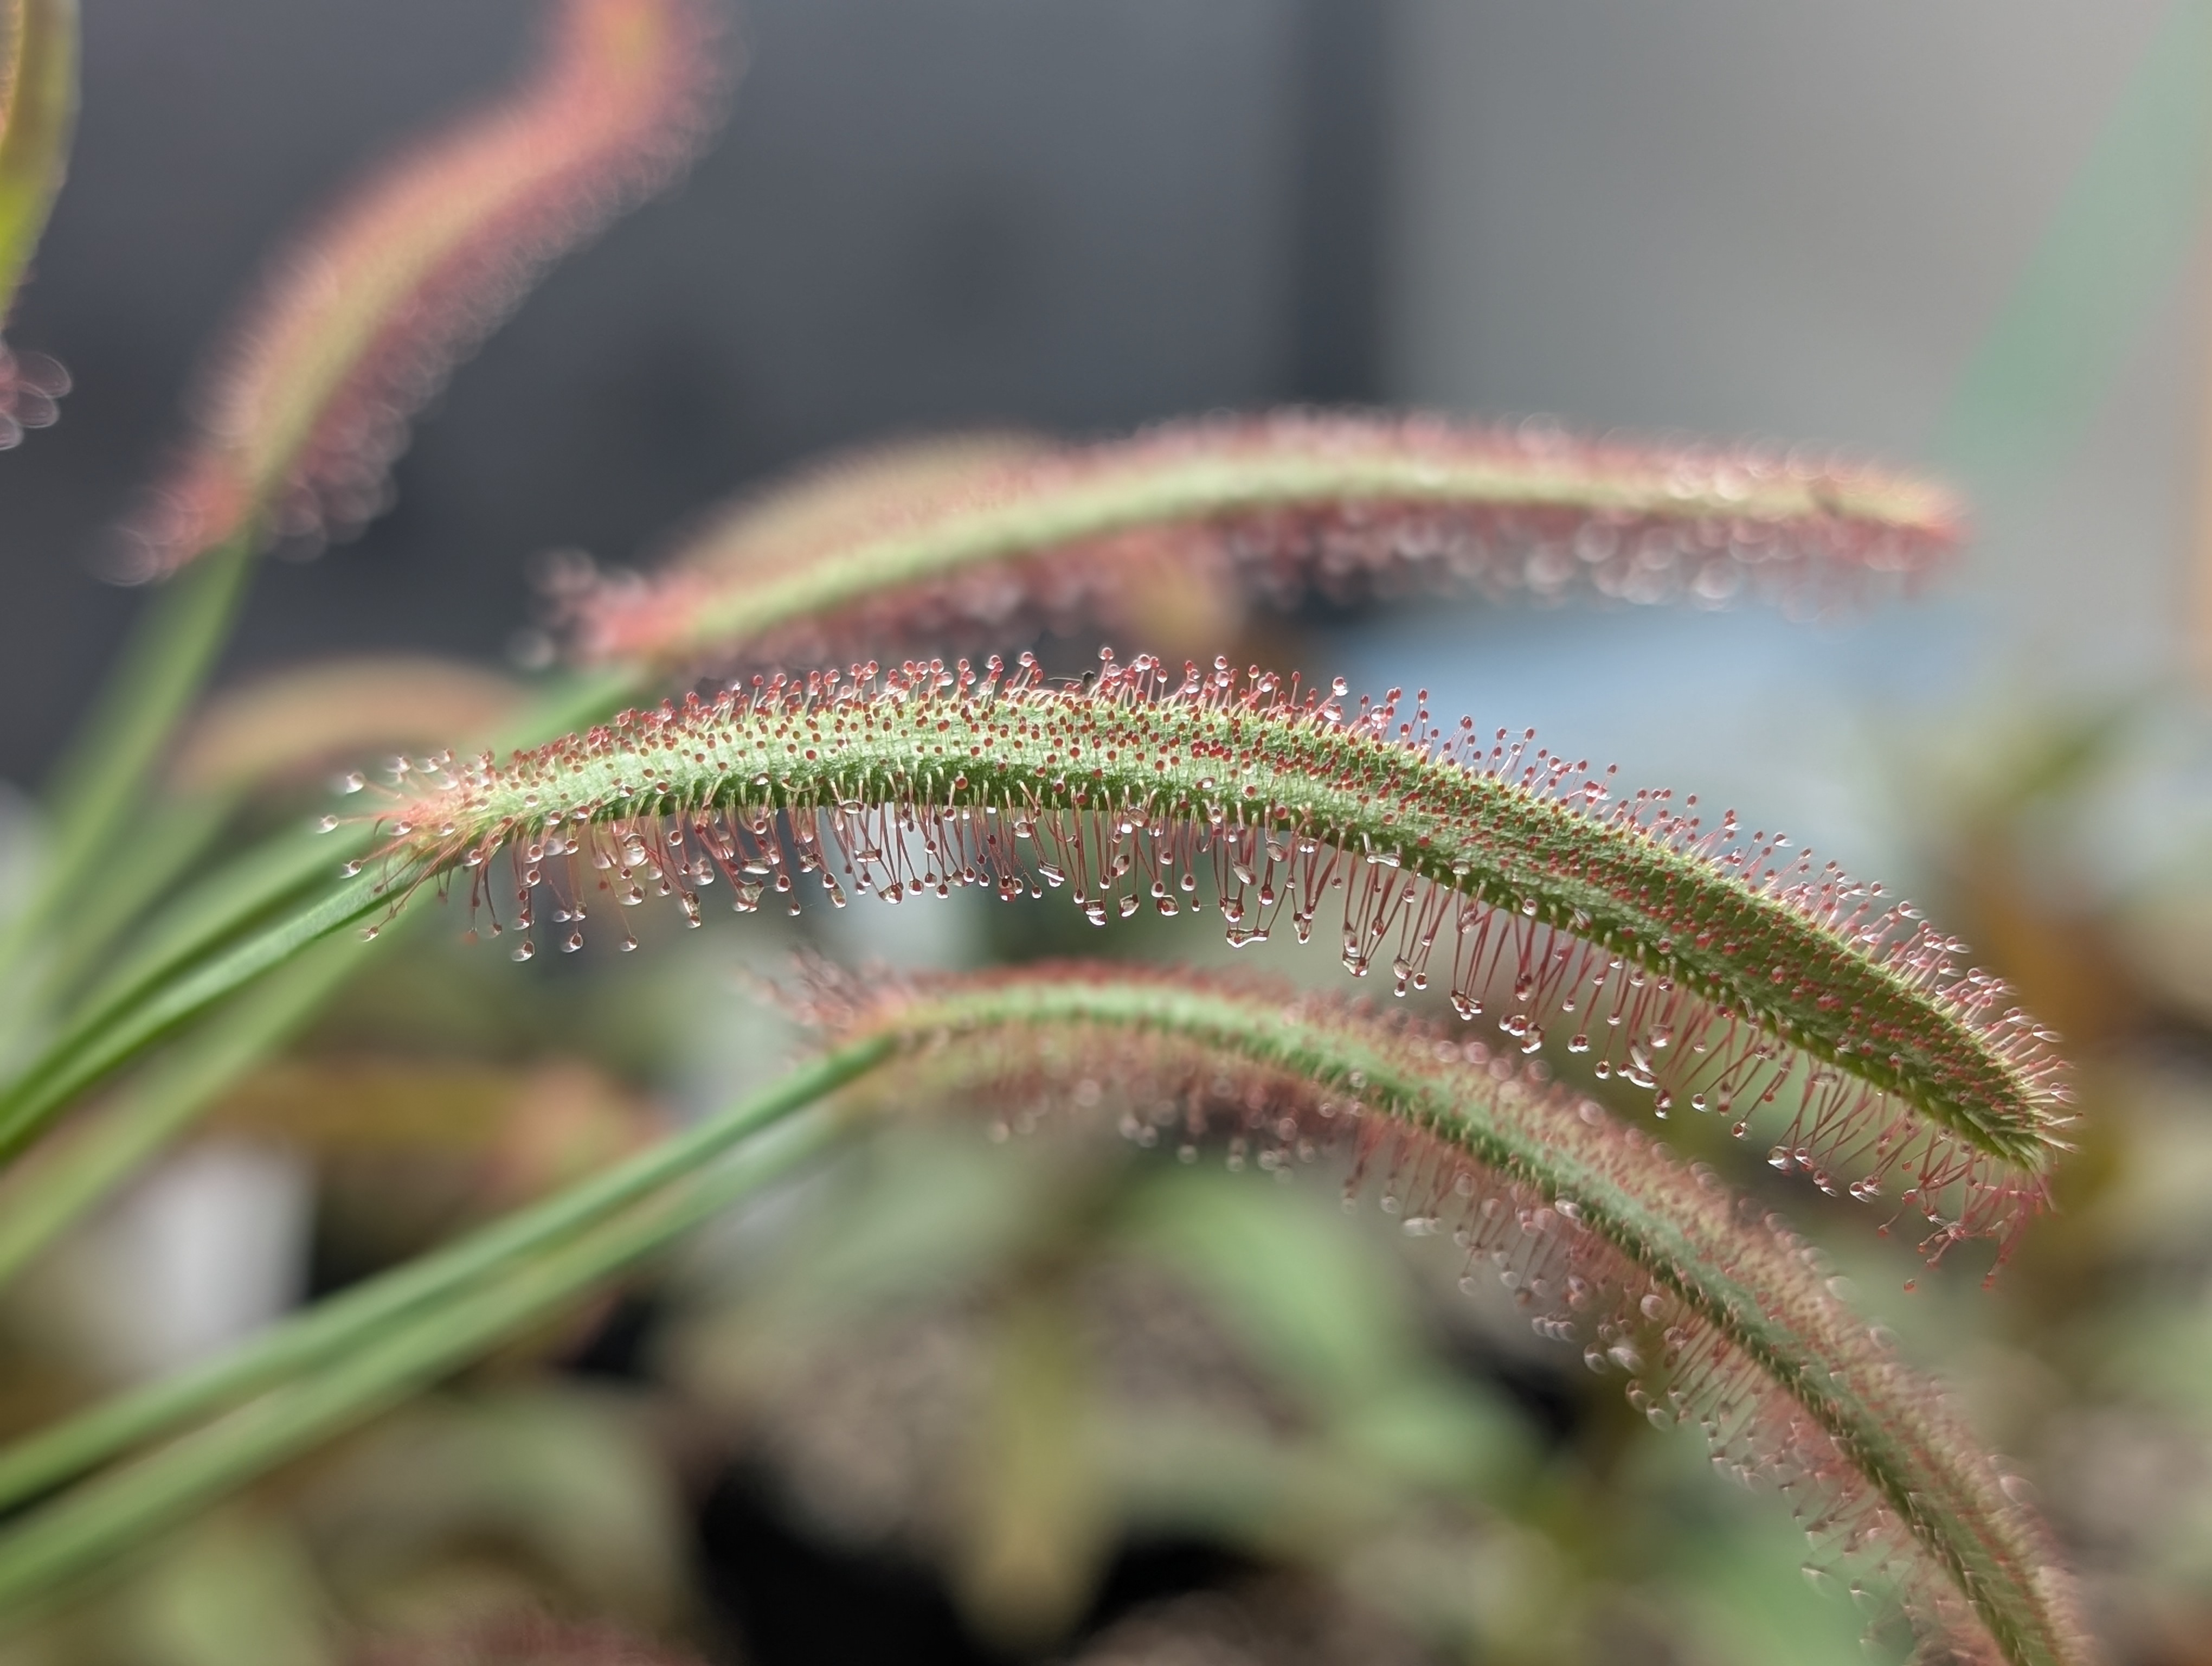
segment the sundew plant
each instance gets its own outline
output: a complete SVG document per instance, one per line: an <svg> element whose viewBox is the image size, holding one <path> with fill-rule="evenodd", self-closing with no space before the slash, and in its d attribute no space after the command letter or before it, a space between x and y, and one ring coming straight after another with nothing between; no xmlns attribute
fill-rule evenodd
<svg viewBox="0 0 2212 1666"><path fill-rule="evenodd" d="M1016 909L1072 909L1109 940L1133 917L1340 963L1358 1000L1219 972L1074 960L915 979L816 965L784 994L819 1035L808 1057L720 1111L300 1311L224 1356L67 1414L0 1451L0 1622L21 1626L105 1578L149 1539L605 1291L702 1224L874 1124L937 1108L999 1124L1102 1118L1141 1145L1340 1175L1509 1291L1538 1334L1737 1476L1785 1493L1824 1569L1931 1657L2051 1666L2092 1657L2068 1575L2020 1486L1944 1395L1851 1307L1817 1249L1725 1171L1671 1152L1663 1123L1706 1118L1806 1189L1857 1200L1863 1228L2000 1266L2044 1210L2070 1098L2056 1038L1910 903L1794 845L1759 818L1431 703L1418 686L1357 690L1231 660L1243 610L1441 593L1536 604L1754 605L1826 616L1916 589L1960 544L1961 508L1936 485L1794 450L1632 443L1407 415L1300 410L1170 423L1102 443L971 435L867 452L738 502L645 575L568 571L559 587L561 665L528 681L410 660L319 667L195 711L261 552L349 532L380 511L409 418L548 263L678 171L712 128L733 49L704 0L549 0L538 58L509 95L421 142L356 188L289 250L209 364L187 442L126 520L125 577L149 587L140 627L48 795L48 855L0 940L9 993L0 1159L25 1173L0 1217L0 1276L12 1276L164 1149L404 932L448 932L523 962L604 941L634 949L645 910L732 933L812 910L920 907L972 890ZM68 0L7 7L0 281L20 281L63 168L74 81ZM251 832L251 795L335 760L356 770L314 828ZM6 437L52 416L59 373L13 350L5 362ZM1218 656L1143 652L1166 595L1220 637ZM1046 629L1097 650L1080 676L1051 675L1033 650ZM119 860L149 822L165 828L158 854Z"/></svg>

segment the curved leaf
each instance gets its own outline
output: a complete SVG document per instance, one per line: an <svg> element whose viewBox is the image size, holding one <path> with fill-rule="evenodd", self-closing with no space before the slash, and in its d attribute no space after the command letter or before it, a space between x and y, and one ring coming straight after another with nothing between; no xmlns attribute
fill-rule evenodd
<svg viewBox="0 0 2212 1666"><path fill-rule="evenodd" d="M1486 1017L1526 1053L1554 1043L1652 1094L1662 1115L1679 1105L1727 1116L1741 1134L1765 1105L1792 1113L1773 1160L1869 1198L1887 1190L1932 1221L1931 1255L1968 1233L2010 1234L2043 1196L2039 1171L2059 1142L2066 1093L2045 1033L1911 909L1724 814L1712 823L1668 792L1616 795L1605 775L1516 736L1435 726L1425 703L1402 721L1398 695L1348 713L1340 698L1190 666L1178 685L1150 658L1105 665L1088 690L1047 688L1027 660L1016 675L911 666L890 677L821 675L640 714L534 751L410 775L388 813L383 881L397 894L461 872L492 933L517 933L516 958L535 952L536 892L554 891L559 945L580 948L591 909L672 894L696 924L706 886L722 882L740 913L773 903L796 910L800 880L841 906L852 893L902 898L980 885L1008 899L1064 885L1092 921L1194 905L1202 875L1236 944L1288 927L1304 942L1327 910L1349 970L1388 970L1401 994L1441 973L1462 1018ZM493 878L498 853L509 854L513 884Z"/></svg>
<svg viewBox="0 0 2212 1666"><path fill-rule="evenodd" d="M2087 1659L2088 1645L2070 1582L2047 1533L1936 1390L1828 1290L1816 1256L1787 1226L1575 1093L1517 1070L1518 1059L1425 1025L1389 1024L1328 1000L1201 976L1071 964L869 992L835 984L816 1009L842 1043L889 1037L907 1054L900 1068L878 1078L885 1100L902 1108L933 1096L962 1107L994 1104L1030 1118L1055 1105L1121 1115L1125 1134L1179 1140L1225 1133L1261 1168L1295 1168L1334 1148L1419 1233L1450 1233L1476 1275L1500 1277L1543 1336L1581 1346L1592 1369L1625 1371L1630 1398L1657 1421L1701 1427L1721 1468L1782 1487L1822 1554L1895 1586L1914 1625L1966 1657L2050 1663Z"/></svg>
<svg viewBox="0 0 2212 1666"><path fill-rule="evenodd" d="M1814 613L1884 582L1917 581L1958 544L1960 508L1939 488L1808 454L1581 441L1541 427L1489 428L1431 417L1286 411L1261 418L1172 423L1121 441L1054 450L997 436L890 449L811 474L708 525L651 579L605 581L569 599L575 646L583 658L685 667L702 662L818 663L852 652L879 654L944 647L950 635L1006 639L1009 625L1105 615L1125 625L1141 611L1149 592L1199 573L1231 589L1285 601L1313 589L1330 597L1425 587L1559 600L1585 591L1614 601L1721 605L1747 596Z"/></svg>
<svg viewBox="0 0 2212 1666"><path fill-rule="evenodd" d="M408 420L442 382L453 362L502 319L544 266L672 175L703 136L720 71L703 0L561 0L552 9L538 70L518 94L416 148L368 183L282 262L222 355L202 396L198 440L138 521L126 578L155 578L227 542L258 532L301 537L353 529L383 508L387 468L404 442Z"/></svg>
<svg viewBox="0 0 2212 1666"><path fill-rule="evenodd" d="M1823 1550L1901 1594L1914 1624L1969 1656L2049 1665L2087 1657L2070 1587L2040 1527L1934 1392L1831 1294L1800 1238L1591 1104L1474 1043L1286 992L1118 969L1046 966L916 988L818 987L813 1012L833 1026L833 1047L776 1086L592 1180L333 1300L182 1379L137 1392L0 1457L0 1496L17 1499L254 1390L278 1384L263 1401L30 1517L0 1541L0 1608L19 1608L150 1531L480 1353L689 1230L780 1166L729 1146L842 1088L846 1106L773 1131L776 1150L807 1151L853 1116L904 1112L930 1099L1034 1112L1058 1103L1120 1112L1131 1134L1226 1134L1268 1167L1295 1167L1334 1147L1424 1231L1454 1231L1474 1266L1498 1272L1547 1337L1580 1342L1594 1368L1627 1372L1631 1396L1660 1420L1699 1423L1726 1466L1784 1486Z"/></svg>

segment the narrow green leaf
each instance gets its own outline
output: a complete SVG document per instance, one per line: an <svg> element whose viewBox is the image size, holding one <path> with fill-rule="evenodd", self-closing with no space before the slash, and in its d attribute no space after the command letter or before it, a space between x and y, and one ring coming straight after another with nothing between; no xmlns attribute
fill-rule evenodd
<svg viewBox="0 0 2212 1666"><path fill-rule="evenodd" d="M266 917L362 852L367 840L357 829L350 842L343 836L324 841L289 830L210 875L161 915L33 1061L0 1091L0 1164L38 1136L78 1093L202 1011L231 996L323 936L390 909L370 875L331 897L301 902L271 923ZM629 685L623 672L603 672L561 678L542 691L513 731L518 739L535 738L611 709ZM191 1113L173 1113L180 1128Z"/></svg>
<svg viewBox="0 0 2212 1666"><path fill-rule="evenodd" d="M4 114L0 116L0 320L4 320L28 269L65 173L78 102L78 27L76 0L9 0L0 9L0 27L5 30L7 59L0 72L0 100L4 100Z"/></svg>
<svg viewBox="0 0 2212 1666"><path fill-rule="evenodd" d="M20 1177L0 1212L0 1287L7 1283L59 1235L179 1135L204 1109L307 1021L360 964L357 945L327 939L300 955L283 977L265 982L188 1037L124 1089L76 1139L51 1151L35 1175Z"/></svg>
<svg viewBox="0 0 2212 1666"><path fill-rule="evenodd" d="M891 1042L869 1037L793 1071L778 1082L666 1142L278 1325L232 1353L116 1399L0 1452L0 1510L13 1507L138 1444L268 1386L370 1345L394 1320L524 1262L699 1169L749 1137L880 1064L892 1051Z"/></svg>
<svg viewBox="0 0 2212 1666"><path fill-rule="evenodd" d="M145 925L93 990L75 1006L64 1029L70 1037L93 1034L231 944L281 907L337 878L346 862L363 856L368 840L360 827L319 837L304 828L287 827L241 852L187 889ZM611 713L639 692L634 681L617 672L600 672L560 678L538 690L525 712L506 726L499 744L507 746L530 745Z"/></svg>
<svg viewBox="0 0 2212 1666"><path fill-rule="evenodd" d="M1700 1423L1729 1465L1785 1481L1829 1553L1900 1579L1917 1624L1957 1644L1979 1636L2015 1666L2051 1666L2087 1657L2069 1588L2041 1529L1935 1394L1828 1291L1797 1237L1572 1093L1515 1073L1484 1048L1291 994L1104 967L1046 967L921 988L823 988L816 1010L837 1028L833 1052L714 1124L291 1322L223 1363L95 1412L3 1461L13 1498L243 1390L305 1370L261 1401L33 1514L0 1540L0 1609L18 1613L156 1529L478 1353L687 1231L757 1182L755 1144L699 1168L696 1159L842 1085L857 1097L836 1119L812 1116L771 1133L810 1152L853 1116L941 1102L969 1107L1095 1105L1187 1140L1206 1128L1228 1131L1267 1166L1296 1166L1335 1146L1424 1231L1458 1230L1474 1264L1500 1268L1547 1335L1580 1341L1595 1365L1628 1372L1631 1395L1661 1420ZM619 1200L640 1207L569 1237Z"/></svg>
<svg viewBox="0 0 2212 1666"><path fill-rule="evenodd" d="M831 1120L805 1118L769 1130L754 1144L687 1180L639 1213L613 1219L454 1298L348 1353L325 1370L288 1384L148 1459L72 1493L0 1537L0 1626L15 1626L65 1596L74 1584L108 1567L118 1555L284 1461L404 1400L499 1343L543 1322L585 1294L824 1149L838 1129Z"/></svg>
<svg viewBox="0 0 2212 1666"><path fill-rule="evenodd" d="M195 869L210 855L238 811L237 800L223 793L194 793L164 801L157 812L160 836L138 842L130 861L122 863L80 898L69 915L69 928L45 945L46 984L58 1000L78 995L115 945L163 898L174 896Z"/></svg>
<svg viewBox="0 0 2212 1666"><path fill-rule="evenodd" d="M49 854L25 905L0 935L0 970L20 976L27 954L60 921L104 864L114 860L136 810L143 804L179 714L190 707L219 654L238 608L249 563L246 545L239 543L199 563L196 571L154 598L137 622L117 668L70 750L52 787Z"/></svg>
<svg viewBox="0 0 2212 1666"><path fill-rule="evenodd" d="M217 1001L334 933L388 909L388 900L374 876L365 875L344 885L319 902L211 958L122 1012L64 1037L32 1070L0 1094L0 1162L16 1156L84 1089Z"/></svg>

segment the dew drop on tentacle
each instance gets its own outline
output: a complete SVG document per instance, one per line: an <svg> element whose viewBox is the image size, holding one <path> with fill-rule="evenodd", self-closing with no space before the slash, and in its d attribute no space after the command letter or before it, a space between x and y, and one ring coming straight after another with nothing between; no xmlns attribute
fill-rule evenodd
<svg viewBox="0 0 2212 1666"><path fill-rule="evenodd" d="M386 856L420 879L510 849L524 893L576 867L578 850L618 903L634 907L648 890L670 897L696 922L701 888L727 879L734 911L754 912L771 891L796 910L795 873L818 873L832 907L869 894L890 903L980 885L1006 899L1064 891L1094 926L1154 909L1177 915L1206 870L1231 946L1263 942L1286 913L1299 941L1334 928L1352 975L1385 964L1398 994L1436 987L1462 1021L1486 1018L1535 1065L1552 1041L1595 1077L1638 1089L1658 1115L1683 1100L1725 1116L1738 1134L1771 1114L1789 1163L1843 1190L1893 1174L1916 1181L1940 1228L1999 1234L2040 1201L2037 1183L1974 1150L1859 1070L1894 1051L1901 1031L1862 1039L1826 1009L1789 1018L1790 1034L1834 1037L1832 1063L1783 1041L1761 976L1814 945L1843 970L1912 980L1917 1005L1882 1018L1946 1039L2044 1117L2063 1100L2041 1032L2002 1012L2001 985L1950 970L1956 947L1898 904L1784 850L1781 835L1739 837L1732 814L1709 827L1669 793L1626 794L1514 731L1445 755L1437 725L1401 723L1395 696L1347 713L1219 666L1175 680L1152 658L1108 655L1080 690L1027 680L1002 686L934 660L836 678L777 678L639 714L496 766L489 757L447 774L439 793L387 822ZM1676 920L1659 903L1607 918L1599 879L1641 880L1656 853L1700 872L1697 918ZM1557 870L1503 877L1483 867L1504 829L1520 827L1558 843ZM1392 782L1388 800L1318 818L1302 806L1364 781ZM1717 1000L1685 968L1741 977L1741 992ZM989 754L998 775L979 795L962 761ZM1397 830L1401 814L1420 818L1421 840ZM1542 900L1571 881L1572 900Z"/></svg>

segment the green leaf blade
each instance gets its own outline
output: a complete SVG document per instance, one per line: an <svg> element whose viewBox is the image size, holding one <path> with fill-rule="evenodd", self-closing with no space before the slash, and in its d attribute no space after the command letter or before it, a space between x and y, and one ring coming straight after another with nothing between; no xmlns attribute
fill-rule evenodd
<svg viewBox="0 0 2212 1666"><path fill-rule="evenodd" d="M65 173L78 105L78 27L76 0L14 0L5 8L8 58L4 70L4 117L0 117L0 321L4 319L27 275Z"/></svg>

